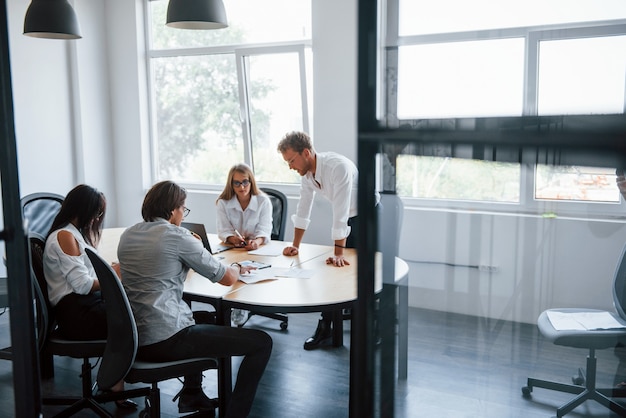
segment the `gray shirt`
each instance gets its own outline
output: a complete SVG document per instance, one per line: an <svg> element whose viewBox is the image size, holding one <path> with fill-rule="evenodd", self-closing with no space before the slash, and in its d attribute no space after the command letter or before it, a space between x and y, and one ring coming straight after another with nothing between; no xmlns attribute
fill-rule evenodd
<svg viewBox="0 0 626 418"><path fill-rule="evenodd" d="M140 346L152 344L163 341L185 328L194 324L191 309L182 299L184 282L190 268L214 282L220 282L227 268L211 255L203 246L201 241L195 238L185 229L172 224L163 218L153 222L142 222L127 229L121 236L118 250L118 254L122 275L122 282L131 305L136 321Z"/></svg>

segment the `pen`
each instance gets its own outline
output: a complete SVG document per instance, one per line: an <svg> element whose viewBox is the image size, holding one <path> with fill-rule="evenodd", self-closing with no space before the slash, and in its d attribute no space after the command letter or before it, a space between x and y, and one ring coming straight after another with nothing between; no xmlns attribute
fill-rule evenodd
<svg viewBox="0 0 626 418"><path fill-rule="evenodd" d="M238 237L239 238L240 238L243 244L246 245L247 245L247 244L244 238L239 232L236 228L234 231Z"/></svg>

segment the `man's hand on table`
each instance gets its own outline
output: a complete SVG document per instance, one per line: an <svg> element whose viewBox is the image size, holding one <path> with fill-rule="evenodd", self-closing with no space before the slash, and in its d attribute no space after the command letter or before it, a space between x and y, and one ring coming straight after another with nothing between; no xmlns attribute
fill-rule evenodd
<svg viewBox="0 0 626 418"><path fill-rule="evenodd" d="M332 264L337 267L341 267L345 266L350 265L349 261L344 258L344 256L332 256L327 258L326 263L327 264Z"/></svg>

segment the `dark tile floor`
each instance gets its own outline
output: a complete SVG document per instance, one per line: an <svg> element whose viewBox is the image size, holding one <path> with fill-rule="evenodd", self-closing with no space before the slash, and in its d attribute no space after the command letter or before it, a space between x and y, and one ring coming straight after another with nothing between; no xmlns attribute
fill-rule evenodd
<svg viewBox="0 0 626 418"><path fill-rule="evenodd" d="M528 376L551 379L569 383L579 367L584 366L586 351L555 346L541 338L535 326L411 308L409 323L409 362L408 379L397 383L395 390L395 417L436 418L454 417L489 418L493 417L546 418L554 416L556 407L568 401L572 396L536 388L531 399L522 398L521 389ZM349 371L349 325L346 321L345 347L303 351L302 344L316 326L318 314L291 314L287 331L280 331L278 321L255 316L246 326L267 330L274 338L274 352L259 388L251 416L255 418L331 418L348 417ZM42 389L46 395L54 393L76 393L80 391L80 361L57 357L55 361L55 378L43 382ZM608 387L623 378L619 370L619 359L613 350L598 351L598 385ZM0 410L3 416L14 416L11 361L0 360ZM171 400L182 385L176 379L161 384L163 417L178 417L176 405ZM607 410L594 402L586 402L567 417L614 417ZM217 396L215 371L207 371L204 381L205 392L211 396ZM8 328L8 313L0 316L0 347L9 343ZM138 417L138 412L127 413L108 404L107 408L119 417ZM60 408L45 406L43 416L51 416ZM77 416L90 417L95 415L85 411Z"/></svg>

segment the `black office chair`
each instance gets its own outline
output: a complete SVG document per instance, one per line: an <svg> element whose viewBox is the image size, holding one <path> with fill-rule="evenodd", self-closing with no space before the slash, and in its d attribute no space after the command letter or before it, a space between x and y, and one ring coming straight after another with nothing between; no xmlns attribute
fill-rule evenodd
<svg viewBox="0 0 626 418"><path fill-rule="evenodd" d="M46 305L40 306L44 298L39 286L33 286L34 301L36 304L37 335L40 336L39 340L39 351L41 354L44 345L45 337L48 331L49 312ZM12 347L8 346L0 350L0 359L12 360ZM42 240L41 235L32 232L29 237L30 241L37 240ZM32 261L30 267L31 275L30 280L35 282L35 274L33 270L34 269ZM42 365L40 359L40 368ZM5 282L3 286L7 286Z"/></svg>
<svg viewBox="0 0 626 418"><path fill-rule="evenodd" d="M271 201L273 209L272 215L273 217L273 226L271 236L271 240L278 240L282 241L284 238L286 224L288 204L287 197L281 192L277 190L269 188L261 188L262 191L268 195Z"/></svg>
<svg viewBox="0 0 626 418"><path fill-rule="evenodd" d="M52 223L62 204L64 197L53 193L35 193L26 196L21 199L21 204L24 220L26 221L28 230L36 233L42 236L46 236ZM0 307L8 308L8 296L6 287L7 283L7 278L0 278ZM0 348L0 359L12 360L11 347ZM42 370L45 373L50 371L50 368Z"/></svg>
<svg viewBox="0 0 626 418"><path fill-rule="evenodd" d="M44 237L46 237L54 219L58 213L63 202L64 196L52 193L42 192L44 193L34 193L23 197L20 201L24 219L27 223L28 231L37 233Z"/></svg>
<svg viewBox="0 0 626 418"><path fill-rule="evenodd" d="M30 279L33 284L33 294L36 311L35 310L36 327L39 345L38 346L39 351L41 354L45 341L45 337L49 328L49 314L47 306L45 302L44 296L37 283L32 263L31 262L30 271ZM0 358L10 360L12 359L12 349L10 346L0 350ZM38 234L31 234L30 239L32 243L32 239L41 239Z"/></svg>
<svg viewBox="0 0 626 418"><path fill-rule="evenodd" d="M563 309L550 309L542 312L538 319L538 327L541 334L554 344L563 346L587 349L589 353L587 357L585 386L560 383L532 378L528 378L527 386L522 387L522 393L524 397L530 398L534 387L544 388L578 395L573 399L557 409L556 417L562 417L587 400L593 399L621 416L626 416L626 408L611 399L616 398L626 397L626 389L616 388L600 389L596 387L596 367L597 359L595 355L595 350L615 347L619 343L626 341L626 328L583 330L559 330L554 327L548 316L549 312L578 314L587 313L607 312L593 309L567 308ZM626 323L626 245L623 250L614 276L613 287L613 299L616 312L608 312L613 317L625 327Z"/></svg>
<svg viewBox="0 0 626 418"><path fill-rule="evenodd" d="M191 373L218 368L217 359L208 357L195 358L166 362L148 362L135 360L138 343L136 324L128 299L120 281L112 268L93 251L86 249L87 254L93 265L101 287L101 291L105 302L107 317L108 336L101 366L98 372L97 380L100 387L109 388L123 378L127 383L146 383L151 384L149 394L146 398L146 408L139 416L156 418L160 417L160 391L158 386L159 382L183 376ZM207 411L184 416L207 416Z"/></svg>
<svg viewBox="0 0 626 418"><path fill-rule="evenodd" d="M272 215L273 219L273 226L271 236L271 240L278 240L282 241L284 237L286 223L288 204L287 197L281 192L277 190L269 188L261 188L261 190L269 196L273 209ZM255 315L261 316L281 321L280 326L280 330L286 330L288 327L288 315L281 313L273 313L249 311L246 319L237 327L243 327L248 320Z"/></svg>
<svg viewBox="0 0 626 418"><path fill-rule="evenodd" d="M80 376L82 385L82 396L44 397L41 402L45 405L64 405L69 407L58 413L55 417L65 417L70 416L85 408L91 409L100 417L113 417L101 404L108 402L139 396L147 396L148 388L113 393L109 392L96 392L92 379L92 371L91 358L101 358L105 350L106 340L98 340L84 341L68 340L61 336L56 328L53 312L48 298L47 285L43 272L43 252L45 245L45 241L41 235L31 232L29 238L31 253L31 267L33 278L33 284L37 301L38 334L40 347L40 363L42 378L48 378L53 376L53 355L64 356L83 360Z"/></svg>

